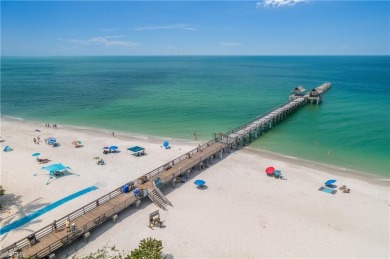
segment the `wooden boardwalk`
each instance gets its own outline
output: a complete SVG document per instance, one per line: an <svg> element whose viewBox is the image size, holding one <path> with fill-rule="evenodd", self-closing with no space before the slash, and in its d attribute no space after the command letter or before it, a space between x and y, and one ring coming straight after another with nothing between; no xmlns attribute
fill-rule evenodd
<svg viewBox="0 0 390 259"><path fill-rule="evenodd" d="M133 204L139 205L138 201L147 196L158 206L163 209L172 204L163 194L159 189L160 186L170 183L174 185L178 177L188 177L191 170L198 166L200 170L211 164L214 158L223 158L223 152L230 152L231 148L236 148L243 144L251 141L267 131L304 105L310 100L310 97L317 98L330 87L330 83L326 83L312 90L313 95L295 96L289 101L262 115L224 134L217 135L214 139L183 155L151 171L135 180L126 184L142 190L141 195L136 197L133 192L124 193L120 187L94 201L56 221L57 230L55 232L53 223L20 240L13 245L3 248L0 253L0 258L10 258L17 255L25 257L42 258L53 256L55 251L82 236L85 240L89 238L90 230L110 219L115 222L120 212ZM76 227L69 232L65 229L65 221L68 220L76 226Z"/></svg>

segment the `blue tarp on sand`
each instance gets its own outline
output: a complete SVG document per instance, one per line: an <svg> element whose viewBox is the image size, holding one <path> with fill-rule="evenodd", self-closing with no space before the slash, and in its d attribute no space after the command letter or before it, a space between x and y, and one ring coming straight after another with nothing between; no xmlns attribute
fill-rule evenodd
<svg viewBox="0 0 390 259"><path fill-rule="evenodd" d="M50 174L52 174L56 171L61 171L66 169L70 169L70 167L66 167L60 163L59 164L55 164L48 166L40 168L43 169L48 170Z"/></svg>

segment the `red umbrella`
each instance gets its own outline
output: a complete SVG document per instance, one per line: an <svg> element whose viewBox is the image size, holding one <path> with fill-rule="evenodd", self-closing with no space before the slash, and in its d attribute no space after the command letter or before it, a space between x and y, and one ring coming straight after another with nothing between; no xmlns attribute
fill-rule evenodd
<svg viewBox="0 0 390 259"><path fill-rule="evenodd" d="M265 172L268 174L273 174L275 170L275 168L273 167L270 167L266 168Z"/></svg>

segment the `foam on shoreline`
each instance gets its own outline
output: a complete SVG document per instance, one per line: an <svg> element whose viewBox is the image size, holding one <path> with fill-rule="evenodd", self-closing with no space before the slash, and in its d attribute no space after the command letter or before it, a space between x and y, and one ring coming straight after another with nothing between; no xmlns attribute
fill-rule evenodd
<svg viewBox="0 0 390 259"><path fill-rule="evenodd" d="M244 148L224 155L224 160L215 159L207 170L191 172L189 181L174 188L169 185L163 186L162 191L173 204L167 211L159 210L167 228L151 230L147 225L147 215L158 208L146 198L142 200L141 209L130 208L120 213L117 224L106 223L93 230L89 242L78 241L59 251L58 258L65 258L69 255L87 255L104 246L115 245L119 250L130 251L137 247L140 240L147 237L152 237L163 241L164 252L178 258L238 258L301 257L372 257L389 258L389 182L380 177L363 174L252 148ZM0 225L4 226L74 192L92 185L99 186L97 190L66 203L17 229L0 236L1 246L7 246L62 217L120 186L197 147L198 143L174 139L170 140L173 149L161 149L161 139L151 137L146 139L133 137L128 134L120 135L87 129L79 129L65 126L57 128L47 128L38 123L2 118L1 134L5 141L0 145L9 145L15 150L1 153L1 183L7 194L1 198L4 209ZM61 177L46 186L46 177L34 176L43 167L30 155L39 151L43 157L70 167L78 174L77 178L70 176ZM347 185L352 193L346 194L339 191L334 195L319 192L318 188L328 179L337 179L337 186ZM36 145L32 139L39 135L41 139L53 135L62 144L57 149L43 143ZM271 165L280 170L288 180L282 181L265 175L265 168ZM147 156L132 157L124 148L139 145L146 148ZM102 155L102 146L114 143L123 151L116 154ZM195 188L193 182L197 179L205 180L208 187L205 191ZM70 143L79 138L85 145L81 148L76 148ZM96 164L96 156L103 157L107 165L101 166ZM42 132L35 132L38 127Z"/></svg>

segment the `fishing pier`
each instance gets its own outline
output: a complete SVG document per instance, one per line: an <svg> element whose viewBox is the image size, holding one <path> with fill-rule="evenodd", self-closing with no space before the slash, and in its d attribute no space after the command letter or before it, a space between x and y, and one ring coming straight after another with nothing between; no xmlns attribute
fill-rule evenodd
<svg viewBox="0 0 390 259"><path fill-rule="evenodd" d="M201 145L187 153L131 181L90 203L57 220L53 223L35 232L7 247L0 250L0 258L23 258L27 257L56 259L55 252L60 248L72 242L81 237L88 241L92 229L109 220L115 223L120 212L132 205L138 208L143 198L148 197L160 208L165 210L167 206L173 206L161 191L159 187L170 184L174 187L178 179L188 179L191 172L196 169L201 170L206 168L212 164L214 159L223 159L224 152L229 153L232 149L236 149L256 139L306 104L311 103L319 104L323 93L330 88L331 84L327 82L315 88L306 94L301 86L294 89L289 97L289 101L224 134L215 134L215 138ZM70 226L66 228L66 222L72 222Z"/></svg>

